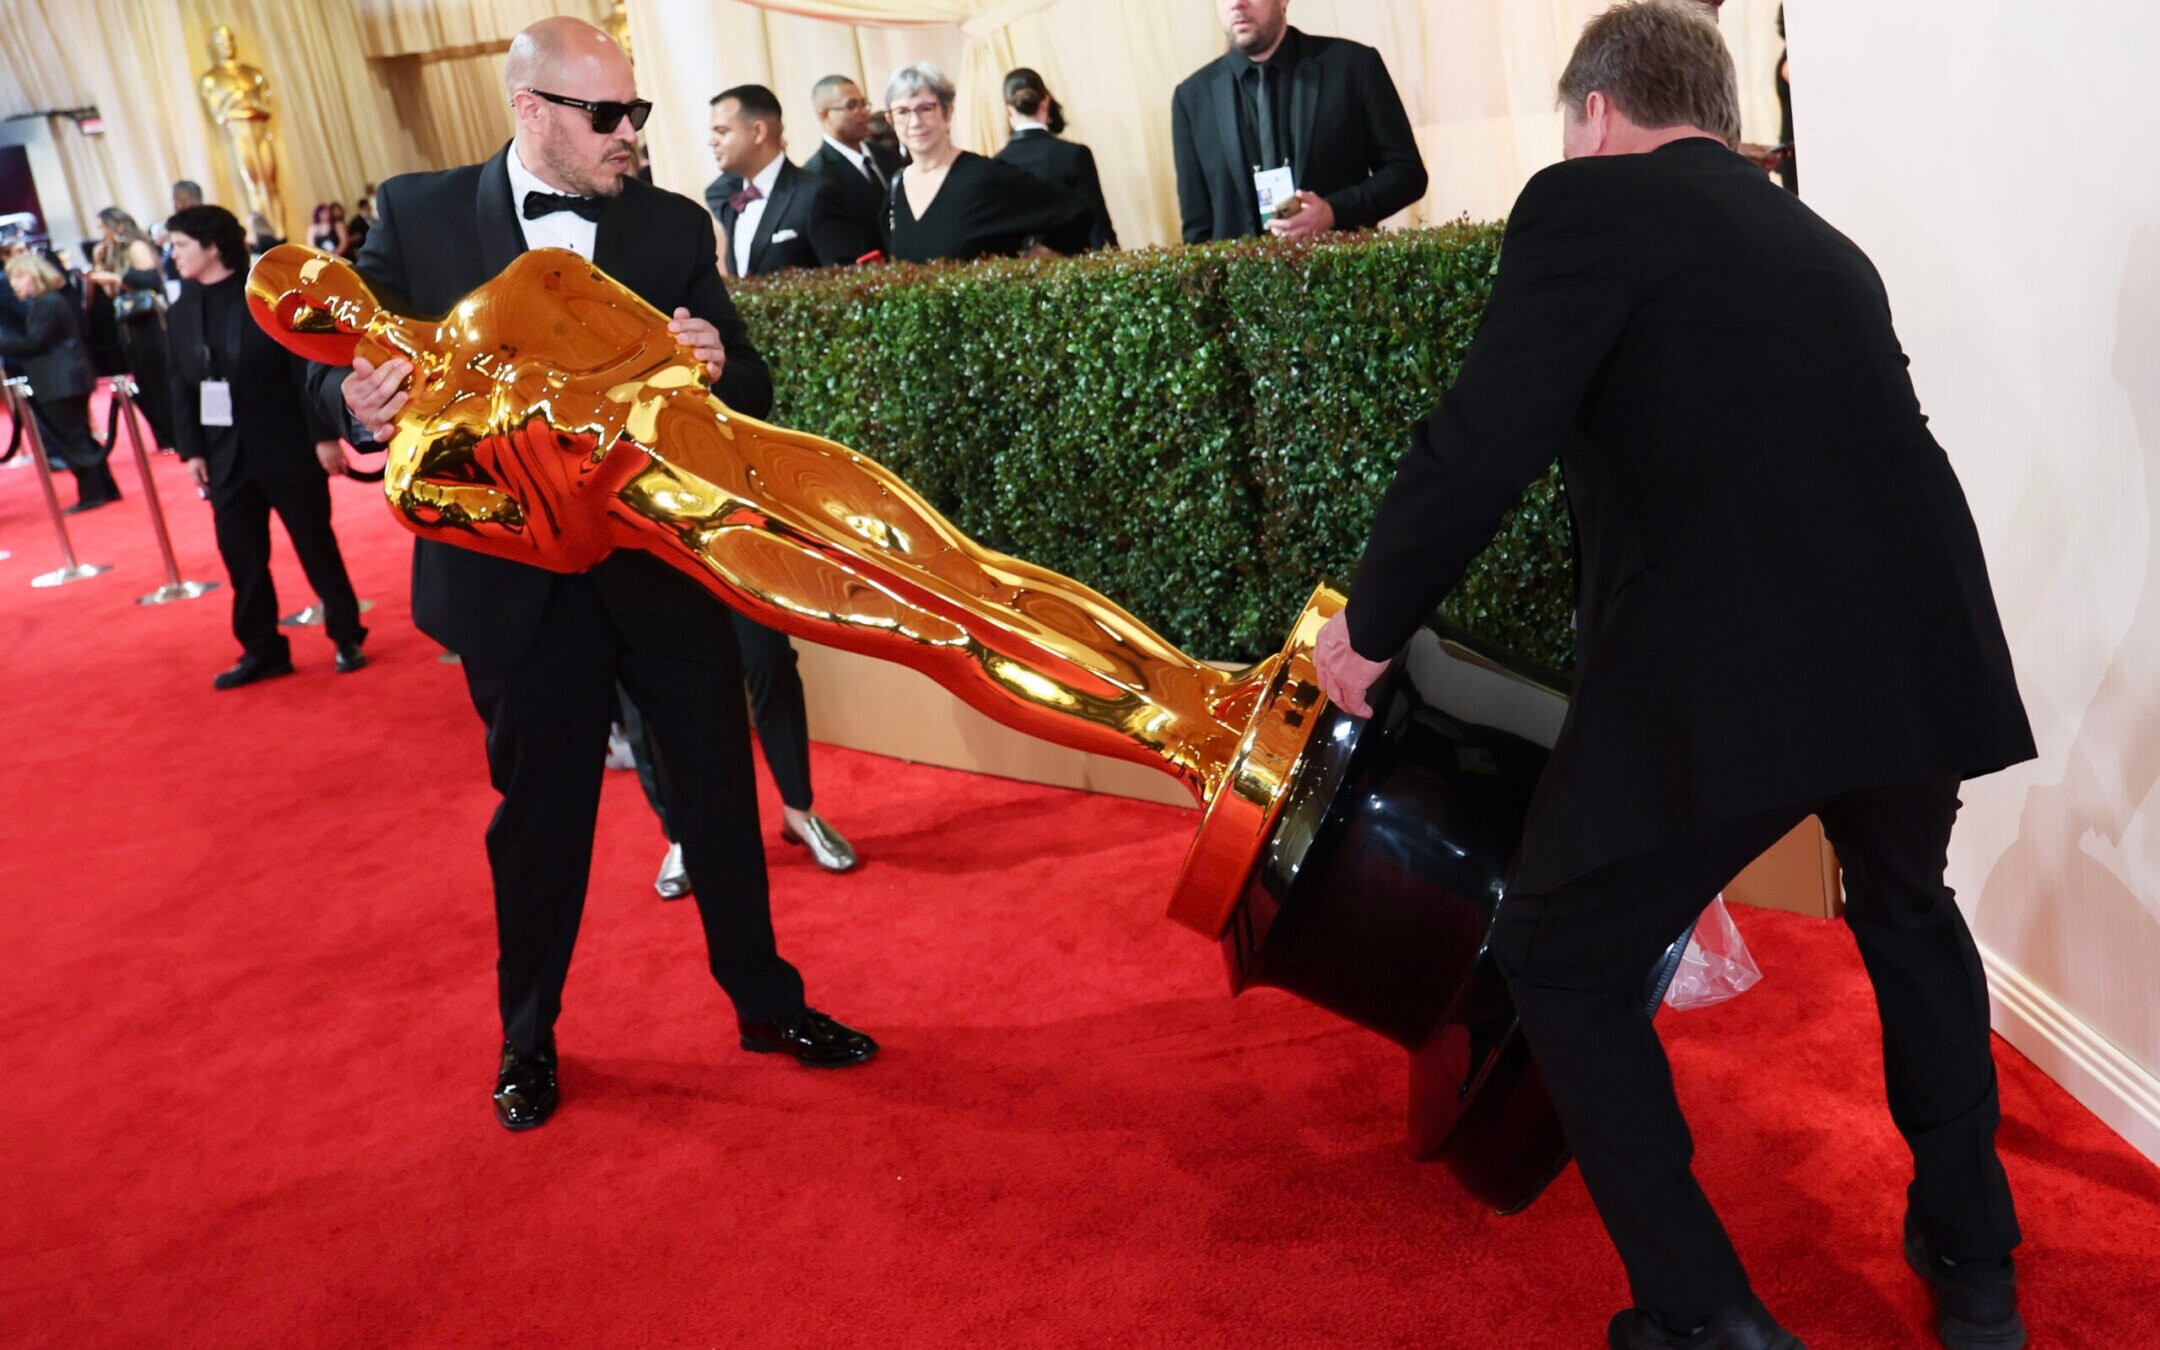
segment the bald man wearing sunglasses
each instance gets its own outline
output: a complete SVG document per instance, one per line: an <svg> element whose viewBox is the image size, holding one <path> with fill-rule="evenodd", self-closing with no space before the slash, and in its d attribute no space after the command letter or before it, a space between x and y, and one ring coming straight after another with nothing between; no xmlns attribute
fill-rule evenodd
<svg viewBox="0 0 2160 1350"><path fill-rule="evenodd" d="M872 1058L876 1042L806 1006L800 974L778 954L773 935L737 643L726 609L690 580L646 553L619 551L585 573L565 575L422 539L414 555L413 618L419 628L458 655L485 729L490 780L502 797L487 832L499 942L498 985L504 1040L493 1101L499 1123L515 1131L545 1123L558 1102L555 1024L584 901L607 736L620 683L645 715L656 751L669 768L667 816L684 850L714 975L734 1004L742 1049L783 1054L812 1067L846 1067ZM378 220L355 264L387 307L410 316L437 318L531 247L573 249L666 314L680 344L703 361L715 394L735 410L762 418L772 406L773 382L726 294L705 207L637 179L634 136L649 114L624 53L603 30L563 16L534 23L511 42L504 75L516 122L516 139L484 164L384 181L377 195ZM350 368L315 367L314 390L357 441L387 441L412 367L401 359L374 368L362 358Z"/></svg>

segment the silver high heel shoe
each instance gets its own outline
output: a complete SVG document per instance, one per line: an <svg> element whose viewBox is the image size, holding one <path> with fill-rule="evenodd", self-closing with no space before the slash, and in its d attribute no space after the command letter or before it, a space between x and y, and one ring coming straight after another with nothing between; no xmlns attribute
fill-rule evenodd
<svg viewBox="0 0 2160 1350"><path fill-rule="evenodd" d="M783 821L781 836L785 841L808 848L815 862L824 869L838 873L849 871L857 865L858 859L851 845L836 829L815 814L807 814L805 830L800 834Z"/></svg>
<svg viewBox="0 0 2160 1350"><path fill-rule="evenodd" d="M692 889L691 882L684 863L681 844L675 843L670 845L654 884L654 889L663 900L675 900L689 895Z"/></svg>

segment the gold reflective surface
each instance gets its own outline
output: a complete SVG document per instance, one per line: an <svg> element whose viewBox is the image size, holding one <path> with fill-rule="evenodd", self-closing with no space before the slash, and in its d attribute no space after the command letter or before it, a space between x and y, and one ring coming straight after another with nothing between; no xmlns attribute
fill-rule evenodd
<svg viewBox="0 0 2160 1350"><path fill-rule="evenodd" d="M804 639L910 665L1004 725L1076 749L1147 764L1178 777L1209 810L1172 906L1173 917L1214 937L1222 931L1273 820L1321 703L1309 656L1319 625L1342 604L1334 592L1317 592L1283 656L1231 673L1189 658L1120 607L1081 583L974 543L889 470L842 445L735 413L707 390L701 363L677 346L661 313L570 251L531 250L437 321L403 318L382 310L351 266L295 244L268 252L249 274L249 303L261 325L298 354L333 364L406 356L415 369L386 461L385 488L393 513L418 535L556 571L585 571L617 548L640 548L669 562L746 616Z"/></svg>

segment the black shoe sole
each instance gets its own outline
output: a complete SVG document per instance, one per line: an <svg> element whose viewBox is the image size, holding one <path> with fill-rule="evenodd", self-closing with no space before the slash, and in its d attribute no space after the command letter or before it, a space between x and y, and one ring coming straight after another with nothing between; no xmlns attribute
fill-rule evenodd
<svg viewBox="0 0 2160 1350"><path fill-rule="evenodd" d="M213 688L216 692L246 687L272 679L293 675L297 671L290 664L279 668L267 669L240 680L224 682L214 679Z"/></svg>
<svg viewBox="0 0 2160 1350"><path fill-rule="evenodd" d="M1943 1312L1940 1307L1942 1283L1930 1269L1924 1253L1909 1233L1903 1245L1904 1255L1910 1269L1934 1291L1938 1304L1935 1325L1938 1341L1949 1350L2020 1350L2027 1344L2028 1334L2021 1317L2015 1314L2006 1322L1983 1324L1969 1323Z"/></svg>
<svg viewBox="0 0 2160 1350"><path fill-rule="evenodd" d="M786 1047L743 1038L739 1043L743 1050L759 1054L784 1054L794 1058L802 1067L816 1069L843 1069L861 1066L874 1060L880 1051L877 1046L859 1058L841 1061L821 1062L802 1059Z"/></svg>

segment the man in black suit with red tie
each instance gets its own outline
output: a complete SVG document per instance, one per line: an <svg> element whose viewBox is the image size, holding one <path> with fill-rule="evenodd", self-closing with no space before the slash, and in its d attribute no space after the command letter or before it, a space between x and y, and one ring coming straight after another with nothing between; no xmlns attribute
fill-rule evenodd
<svg viewBox="0 0 2160 1350"><path fill-rule="evenodd" d="M876 235L864 232L838 188L824 178L796 167L785 157L782 112L777 96L764 86L746 85L724 91L711 100L709 141L720 175L705 189L706 202L728 238L721 260L729 277L767 275L790 268L808 268L855 263L878 249Z"/></svg>
<svg viewBox="0 0 2160 1350"><path fill-rule="evenodd" d="M1738 1256L1690 1168L1691 1139L1642 996L1650 966L1735 873L1811 813L1819 816L1844 868L1847 919L1877 992L1890 1111L1914 1158L1904 1217L1907 1262L1934 1288L1939 1338L1954 1348L2022 1345L2011 1252L2021 1235L1994 1139L1999 1116L1983 966L1943 874L1961 783L2035 755L1975 526L1956 475L1919 409L1881 279L1861 251L1741 156L1734 67L1708 10L1691 0L1638 0L1591 21L1561 82L1568 160L1534 176L1514 207L1483 326L1439 412L1420 427L1378 514L1345 612L1323 630L1316 659L1328 696L1360 716L1376 678L1488 541L1525 486L1560 459L1576 519L1581 555L1575 696L1530 810L1513 881L1488 939L1589 1190L1628 1270L1635 1304L1612 1319L1610 1346L1793 1350L1800 1344L1756 1300Z"/></svg>
<svg viewBox="0 0 2160 1350"><path fill-rule="evenodd" d="M608 733L620 684L639 704L672 771L670 808L696 888L711 970L734 1004L744 1050L782 1053L818 1068L861 1064L877 1051L873 1040L806 1006L800 974L776 952L735 641L725 608L689 579L644 552L619 551L583 574L563 575L423 539L414 548L414 622L461 658L501 802L487 831L499 941L498 984L505 1040L493 1100L500 1123L516 1131L545 1123L559 1101L554 1027L584 901ZM484 164L387 180L377 192L378 221L355 264L392 311L437 317L532 246L571 248L667 314L678 340L704 362L718 397L753 416L769 410L773 388L714 267L712 225L697 204L637 180L635 136L651 106L637 99L630 63L606 32L580 20L556 17L534 23L512 42L504 72L517 122L516 140ZM313 370L315 394L367 440L387 440L412 366L402 360Z"/></svg>

